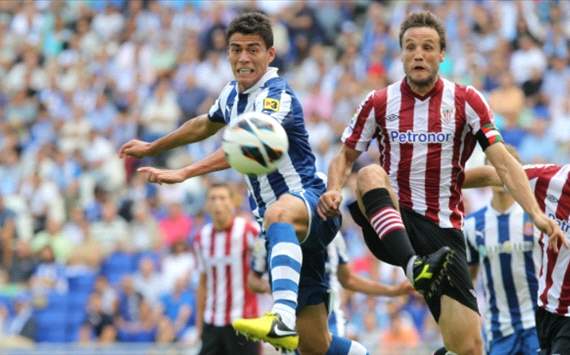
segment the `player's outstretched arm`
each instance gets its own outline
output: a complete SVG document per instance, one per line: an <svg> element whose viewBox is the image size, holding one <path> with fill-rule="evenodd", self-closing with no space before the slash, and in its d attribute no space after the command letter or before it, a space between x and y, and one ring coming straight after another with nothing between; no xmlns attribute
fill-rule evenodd
<svg viewBox="0 0 570 355"><path fill-rule="evenodd" d="M408 294L414 290L413 286L407 280L397 285L385 285L363 277L351 271L347 264L338 264L337 276L339 281L343 288L356 292L358 292L374 296L385 296L394 297Z"/></svg>
<svg viewBox="0 0 570 355"><path fill-rule="evenodd" d="M475 168L469 169L465 171L464 180L462 188L476 188L494 186L503 186L503 183L496 171L492 166L481 166Z"/></svg>
<svg viewBox="0 0 570 355"><path fill-rule="evenodd" d="M170 184L179 183L196 176L201 176L213 172L227 169L231 166L227 162L224 155L223 150L220 148L215 152L196 162L183 168L177 169L161 169L150 167L142 167L136 170L146 175L147 181L155 183L163 184L161 183Z"/></svg>
<svg viewBox="0 0 570 355"><path fill-rule="evenodd" d="M211 121L205 113L189 120L172 132L152 142L148 142L136 139L131 140L123 145L119 151L119 156L123 158L130 156L138 158L155 155L168 150L184 145L203 140L214 134L222 128L225 124Z"/></svg>
<svg viewBox="0 0 570 355"><path fill-rule="evenodd" d="M323 219L336 215L340 213L339 209L342 199L341 190L351 172L352 166L361 153L358 151L348 147L346 145L342 145L340 150L331 161L328 172L328 176L327 191L320 198L317 209L319 216Z"/></svg>
<svg viewBox="0 0 570 355"><path fill-rule="evenodd" d="M503 144L493 144L485 150L486 155L491 164L495 167L496 172L513 197L531 217L535 225L543 232L549 235L549 246L558 252L558 244L561 243L568 247L568 241L566 241L563 233L554 220L548 218L541 210L529 185L527 177L522 167L518 162L507 150Z"/></svg>

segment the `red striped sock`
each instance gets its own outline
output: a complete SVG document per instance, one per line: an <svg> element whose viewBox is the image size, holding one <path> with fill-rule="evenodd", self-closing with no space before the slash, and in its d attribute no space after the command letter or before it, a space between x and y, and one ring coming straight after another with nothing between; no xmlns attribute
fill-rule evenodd
<svg viewBox="0 0 570 355"><path fill-rule="evenodd" d="M370 219L370 223L380 238L382 239L385 235L398 230L404 230L405 228L400 215L398 211L391 207L384 207L373 214Z"/></svg>

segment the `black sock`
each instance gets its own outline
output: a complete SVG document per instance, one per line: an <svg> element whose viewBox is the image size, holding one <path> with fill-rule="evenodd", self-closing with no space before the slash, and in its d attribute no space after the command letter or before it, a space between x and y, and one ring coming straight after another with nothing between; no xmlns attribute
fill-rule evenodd
<svg viewBox="0 0 570 355"><path fill-rule="evenodd" d="M395 266L399 266L398 262L389 252L388 248L384 245L383 241L379 238L362 211L361 211L357 201L355 201L347 205L353 220L361 227L364 240L368 248L377 259Z"/></svg>
<svg viewBox="0 0 570 355"><path fill-rule="evenodd" d="M374 230L396 262L400 266L406 271L407 264L410 258L416 254L412 246L399 213L395 208L387 189L383 188L378 188L366 192L362 198L370 225Z"/></svg>

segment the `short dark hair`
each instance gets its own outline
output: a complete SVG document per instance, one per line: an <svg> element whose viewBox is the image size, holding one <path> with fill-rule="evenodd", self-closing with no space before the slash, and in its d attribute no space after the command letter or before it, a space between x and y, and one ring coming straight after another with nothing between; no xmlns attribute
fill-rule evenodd
<svg viewBox="0 0 570 355"><path fill-rule="evenodd" d="M226 35L227 42L229 42L230 37L235 33L239 33L248 35L253 34L259 35L262 39L267 48L273 47L273 33L270 20L266 15L260 12L247 12L240 15L229 24Z"/></svg>
<svg viewBox="0 0 570 355"><path fill-rule="evenodd" d="M433 28L438 34L440 38L440 46L441 50L446 50L446 35L444 27L440 21L432 12L428 11L423 11L421 12L415 12L409 14L401 25L399 35L399 40L400 48L403 48L403 38L404 34L408 29L418 27L426 27Z"/></svg>

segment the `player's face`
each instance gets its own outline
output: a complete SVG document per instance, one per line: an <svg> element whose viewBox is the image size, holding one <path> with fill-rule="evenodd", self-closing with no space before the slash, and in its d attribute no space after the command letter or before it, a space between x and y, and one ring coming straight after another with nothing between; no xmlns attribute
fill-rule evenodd
<svg viewBox="0 0 570 355"><path fill-rule="evenodd" d="M208 192L206 204L206 209L212 218L215 223L223 223L232 217L233 213L234 205L230 191L224 187L215 187Z"/></svg>
<svg viewBox="0 0 570 355"><path fill-rule="evenodd" d="M437 78L440 63L443 61L445 53L440 46L440 37L435 29L428 27L413 27L405 31L402 41L402 59L405 73L409 82L418 86L426 86L432 84Z"/></svg>
<svg viewBox="0 0 570 355"><path fill-rule="evenodd" d="M256 34L248 34L234 33L229 39L228 57L231 65L234 76L238 83L240 91L246 90L258 82L265 73L269 65L275 57L275 48L267 48L261 36Z"/></svg>

